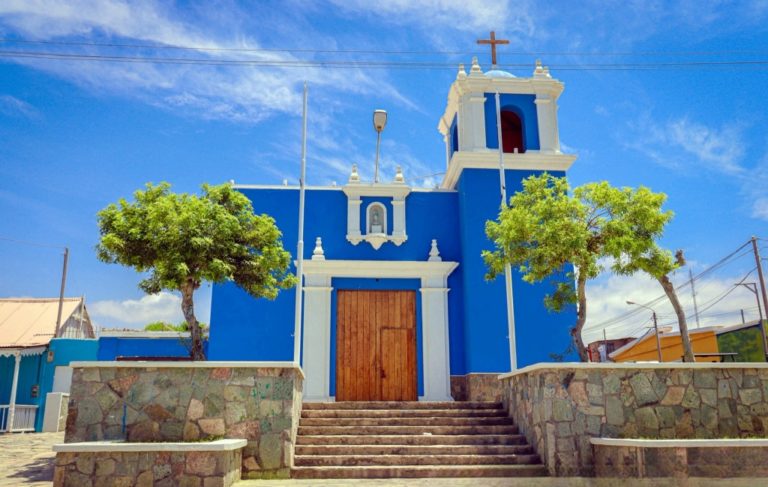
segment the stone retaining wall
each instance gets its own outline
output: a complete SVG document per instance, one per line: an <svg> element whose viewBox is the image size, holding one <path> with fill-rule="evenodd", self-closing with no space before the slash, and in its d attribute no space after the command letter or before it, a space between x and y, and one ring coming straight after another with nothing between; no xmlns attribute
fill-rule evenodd
<svg viewBox="0 0 768 487"><path fill-rule="evenodd" d="M503 393L502 385L498 379L498 374L474 373L460 376L451 376L450 380L451 390L451 394L454 400L459 401L484 401L501 402Z"/></svg>
<svg viewBox="0 0 768 487"><path fill-rule="evenodd" d="M768 477L768 446L764 440L712 440L710 445L702 446L697 444L696 440L662 440L659 444L654 444L653 440L628 440L624 442L617 440L616 444L606 441L593 440L594 445L595 473L597 477L630 478L649 478L670 477L683 478L692 477L715 478L736 478L740 477L763 478ZM762 446L749 444L762 442ZM669 445L662 444L669 441ZM686 441L692 444L685 445Z"/></svg>
<svg viewBox="0 0 768 487"><path fill-rule="evenodd" d="M171 487L175 486L202 487L229 487L241 478L242 447L246 442L241 440L240 447L207 451L205 442L193 444L195 451L164 451L165 444L143 444L149 451L119 451L120 445L109 445L105 451L61 451L56 454L53 487L97 487L101 486L152 487ZM81 448L98 450L103 445L88 443L79 443ZM191 444L183 444L181 449Z"/></svg>
<svg viewBox="0 0 768 487"><path fill-rule="evenodd" d="M288 477L293 463L293 450L301 408L303 373L291 363L203 362L73 362L74 369L65 439L66 443L105 440L125 440L131 442L174 442L224 438L243 438L249 441L242 454L242 474L244 478Z"/></svg>
<svg viewBox="0 0 768 487"><path fill-rule="evenodd" d="M541 456L552 476L594 476L594 458L590 438L720 438L765 437L768 430L768 364L542 364L528 367L500 377L504 385L504 401L511 415L527 438Z"/></svg>

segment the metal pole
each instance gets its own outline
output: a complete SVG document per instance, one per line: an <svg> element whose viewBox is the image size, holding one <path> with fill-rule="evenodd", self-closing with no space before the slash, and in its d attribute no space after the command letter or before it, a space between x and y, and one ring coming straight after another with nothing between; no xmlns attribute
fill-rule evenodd
<svg viewBox="0 0 768 487"><path fill-rule="evenodd" d="M375 164L374 183L378 183L379 181L378 173L379 163L379 152L380 148L381 132L377 130L377 140L376 153Z"/></svg>
<svg viewBox="0 0 768 487"><path fill-rule="evenodd" d="M307 82L304 83L303 104L302 143L301 164L299 186L300 186L299 197L299 221L297 249L297 275L298 281L296 291L295 316L294 347L294 363L300 364L301 358L302 332L303 277L304 229L305 191L306 159L307 127L307 111L308 89Z"/></svg>
<svg viewBox="0 0 768 487"><path fill-rule="evenodd" d="M752 236L751 240L757 268L759 281L762 295L763 308L768 314L768 298L766 295L766 287L763 273L761 260L757 244L757 237ZM768 359L768 335L766 335L766 327L761 314L760 320L763 336L765 348L766 356Z"/></svg>
<svg viewBox="0 0 768 487"><path fill-rule="evenodd" d="M63 267L61 283L59 301L57 319L55 328L54 337L55 338L59 336L63 309L63 303L65 291L66 280L68 261L69 250L65 246L64 251Z"/></svg>
<svg viewBox="0 0 768 487"><path fill-rule="evenodd" d="M689 274L692 294L696 323L696 327L699 328L700 326L699 315L696 297L695 287L693 278L692 271L689 266Z"/></svg>
<svg viewBox="0 0 768 487"><path fill-rule="evenodd" d="M742 324L746 324L744 313L744 310L742 309L740 310L741 314Z"/></svg>
<svg viewBox="0 0 768 487"><path fill-rule="evenodd" d="M607 341L607 337L606 330L605 327L603 331L604 339L604 346L605 358L605 362L608 362L608 358Z"/></svg>
<svg viewBox="0 0 768 487"><path fill-rule="evenodd" d="M507 321L509 338L510 364L511 370L517 370L516 340L515 331L514 304L512 282L512 273L510 263L505 263L504 269L507 313ZM507 208L507 196L504 163L504 156L502 140L501 120L500 109L500 95L497 90L495 94L496 115L499 159L500 182L501 202L501 209Z"/></svg>
<svg viewBox="0 0 768 487"><path fill-rule="evenodd" d="M656 337L658 357L659 362L663 362L661 345L658 327L657 322L657 316L655 310L654 312L653 310L652 315L654 326Z"/></svg>

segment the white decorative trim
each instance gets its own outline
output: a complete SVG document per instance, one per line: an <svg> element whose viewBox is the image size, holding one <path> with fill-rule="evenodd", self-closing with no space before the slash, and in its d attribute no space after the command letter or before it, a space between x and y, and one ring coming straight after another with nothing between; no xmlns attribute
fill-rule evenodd
<svg viewBox="0 0 768 487"><path fill-rule="evenodd" d="M305 276L360 277L365 278L421 278L426 276L433 277L447 277L458 266L458 262L446 261L437 262L419 261L378 261L356 260L326 260L324 261L304 261L303 272Z"/></svg>
<svg viewBox="0 0 768 487"><path fill-rule="evenodd" d="M566 171L571 167L577 156L568 154L556 153L546 153L530 150L524 153L504 153L504 165L506 170L529 170ZM452 155L451 162L440 187L447 189L454 189L463 169L490 169L499 170L499 157L497 149L476 152L458 151Z"/></svg>
<svg viewBox="0 0 768 487"><path fill-rule="evenodd" d="M304 315L303 320L304 330L302 348L303 365L307 373L307 378L304 382L304 400L325 402L329 401L330 378L330 351L331 294L333 289L330 285L332 279L328 276L307 276L304 291Z"/></svg>
<svg viewBox="0 0 768 487"><path fill-rule="evenodd" d="M313 251L312 260L325 260L324 251L323 247L322 246L322 241L321 237L317 237L316 240L315 247Z"/></svg>
<svg viewBox="0 0 768 487"><path fill-rule="evenodd" d="M405 228L405 199L411 191L410 187L404 184L404 177L401 182L396 181L388 184L351 182L342 188L348 199L347 210L347 240L354 245L364 242L371 244L373 248L377 250L386 242L391 242L398 246L408 239ZM391 234L388 227L387 214L387 205L381 202L371 202L365 210L365 228L361 229L360 214L361 196L370 197L392 197L392 227ZM382 225L384 231L380 233L369 233L369 224L368 220L370 210L373 205L381 205L384 212L384 217Z"/></svg>
<svg viewBox="0 0 768 487"><path fill-rule="evenodd" d="M436 239L431 239L431 246L428 259L426 259L430 262L441 262L442 258L440 255Z"/></svg>
<svg viewBox="0 0 768 487"><path fill-rule="evenodd" d="M45 346L40 346L38 347L14 348L0 348L0 357L9 357L17 355L22 356L42 355L46 351L47 347Z"/></svg>
<svg viewBox="0 0 768 487"><path fill-rule="evenodd" d="M420 400L441 401L452 400L450 393L450 377L448 324L447 277L458 267L458 262L325 260L325 261L304 261L303 273L307 284L305 288L303 362L308 375L305 384L305 401L331 401L329 386L330 376L331 278L338 277L381 278L421 278L422 306L422 319L424 395ZM312 293L313 285L317 292Z"/></svg>
<svg viewBox="0 0 768 487"><path fill-rule="evenodd" d="M382 202L374 201L367 206L365 211L366 219L365 221L366 225L366 236L380 235L385 236L389 233L387 225L387 208ZM379 208L383 212L382 219L379 226L380 226L382 231L378 232L373 232L371 217L372 213L375 208Z"/></svg>
<svg viewBox="0 0 768 487"><path fill-rule="evenodd" d="M768 439L747 438L743 439L636 439L632 438L628 439L614 438L590 438L590 443L594 445L630 447L649 448L672 448L683 447L688 448L751 447L768 447Z"/></svg>
<svg viewBox="0 0 768 487"><path fill-rule="evenodd" d="M103 331L98 335L103 338L131 338L154 339L177 338L190 338L191 336L190 332L162 331Z"/></svg>
<svg viewBox="0 0 768 487"><path fill-rule="evenodd" d="M247 444L247 439L221 439L207 442L147 442L101 441L55 444L52 448L54 452L164 452L168 451L175 452L206 451L229 451L244 448Z"/></svg>
<svg viewBox="0 0 768 487"><path fill-rule="evenodd" d="M768 363L760 362L749 363L739 362L724 362L720 363L708 362L689 363L679 362L666 362L660 363L656 362L642 363L596 363L539 363L524 367L513 372L503 373L498 376L499 380L504 380L519 375L545 370L570 370L574 369L581 370L628 369L636 370L647 369L672 369L676 370L687 369L768 369Z"/></svg>
<svg viewBox="0 0 768 487"><path fill-rule="evenodd" d="M363 196L370 197L389 197L403 199L411 192L411 188L405 184L399 183L393 183L389 184L383 183L359 183L357 184L347 184L341 188L348 197L355 197L359 198Z"/></svg>

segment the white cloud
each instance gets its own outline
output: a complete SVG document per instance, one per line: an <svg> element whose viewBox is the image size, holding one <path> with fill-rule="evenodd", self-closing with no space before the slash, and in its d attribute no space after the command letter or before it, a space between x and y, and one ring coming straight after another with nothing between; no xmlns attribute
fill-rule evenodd
<svg viewBox="0 0 768 487"><path fill-rule="evenodd" d="M735 124L718 127L711 127L684 117L670 120L660 126L648 115L630 125L631 132L628 137L633 141L641 141L627 143L628 147L642 153L661 165L692 173L698 173L704 169L731 176L736 176L744 173L744 168L741 164L744 154L744 142L741 128Z"/></svg>
<svg viewBox="0 0 768 487"><path fill-rule="evenodd" d="M312 87L347 93L384 95L411 109L417 108L415 104L403 96L379 72L375 79L359 69L327 70L310 67L289 68L278 66L227 66L57 60L19 59L15 61L53 74L90 89L137 97L150 104L204 119L220 119L238 122L257 122L277 112L299 114L301 105L301 83L306 80ZM46 51L109 55L200 59L213 61L242 60L262 62L289 62L297 60L288 53L263 50L255 39L229 30L230 25L217 25L215 12L203 12L195 19L190 12L206 9L175 10L163 3L152 0L129 2L118 0L71 0L67 2L38 0L0 2L0 26L31 39L54 40L74 36L79 40L128 44L134 43L171 46L194 46L196 50L118 49L96 48L92 46L45 46ZM230 47L248 51L230 51ZM313 34L305 31L308 38Z"/></svg>
<svg viewBox="0 0 768 487"><path fill-rule="evenodd" d="M131 299L119 301L113 300L96 301L87 305L96 321L108 328L113 327L115 321L120 324L143 325L156 321L164 321L174 323L180 322L184 320L181 310L181 298L177 295L167 292L162 292L152 295L146 295L137 300Z"/></svg>
<svg viewBox="0 0 768 487"><path fill-rule="evenodd" d="M0 113L12 116L21 116L33 119L39 117L39 112L30 104L24 101L9 95L0 95Z"/></svg>
<svg viewBox="0 0 768 487"><path fill-rule="evenodd" d="M512 1L504 0L491 2L483 0L383 0L375 3L367 0L330 0L342 9L359 14L377 15L386 21L399 24L416 23L434 30L436 24L473 33L481 32L492 29L504 29L505 34L516 32L532 35L534 31L533 16L529 15L526 2L516 1L513 6Z"/></svg>
<svg viewBox="0 0 768 487"><path fill-rule="evenodd" d="M605 327L608 339L643 334L651 325L650 312L636 306L625 304L627 300L643 304L663 296L663 291L659 283L643 274L628 277L609 275L589 283L587 290L588 316L583 333L584 340L588 343L602 339ZM742 280L746 271L741 274L734 271L723 275L703 278L695 282L700 327L742 323L740 310L744 310L746 321L758 319L757 303L754 294L742 287L735 288L734 284ZM677 328L676 316L667 298L663 298L651 307L658 313L659 325ZM678 296L685 311L689 329L695 329L696 322L690 286L678 291ZM675 280L677 286L687 281L687 271L681 271ZM606 322L631 312L631 316L624 320L607 323ZM754 280L754 273L746 281Z"/></svg>

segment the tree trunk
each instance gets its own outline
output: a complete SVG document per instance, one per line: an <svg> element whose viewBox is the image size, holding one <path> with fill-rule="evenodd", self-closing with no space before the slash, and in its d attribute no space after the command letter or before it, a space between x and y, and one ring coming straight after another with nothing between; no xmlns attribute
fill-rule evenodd
<svg viewBox="0 0 768 487"><path fill-rule="evenodd" d="M582 338L582 330L586 321L587 305L585 288L586 286L586 278L582 278L580 275L577 279L577 322L571 333L574 345L581 361L584 362L588 362L588 354Z"/></svg>
<svg viewBox="0 0 768 487"><path fill-rule="evenodd" d="M192 342L190 352L191 359L195 361L200 360L205 360L203 347L202 334L199 323L196 318L194 312L193 294L195 289L200 286L194 280L190 278L182 287L181 291L182 295L182 311L190 333Z"/></svg>
<svg viewBox="0 0 768 487"><path fill-rule="evenodd" d="M657 278L671 303L677 316L680 331L682 339L684 353L683 362L695 362L688 332L687 324L684 311L681 306L672 283L666 274Z"/></svg>

